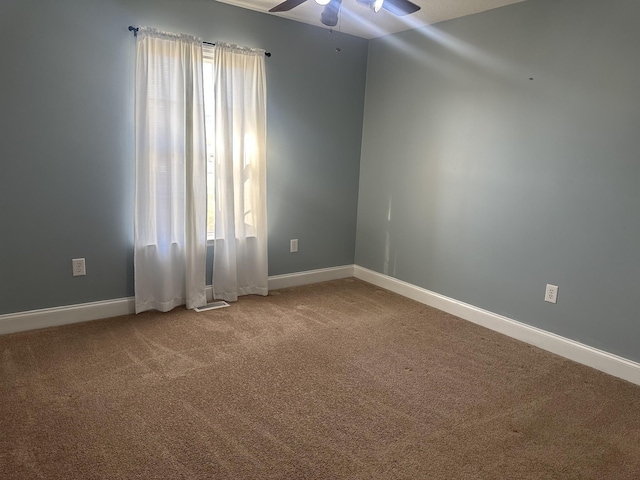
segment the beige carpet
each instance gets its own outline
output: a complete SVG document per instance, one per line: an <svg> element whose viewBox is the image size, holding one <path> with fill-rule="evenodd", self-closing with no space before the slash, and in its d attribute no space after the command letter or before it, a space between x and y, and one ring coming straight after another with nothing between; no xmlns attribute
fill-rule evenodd
<svg viewBox="0 0 640 480"><path fill-rule="evenodd" d="M354 279L349 279L273 292L269 297L246 297L232 307L198 314L178 308L169 314L148 313L0 337L0 479L527 479L640 479L640 387L625 382L571 362Z"/></svg>

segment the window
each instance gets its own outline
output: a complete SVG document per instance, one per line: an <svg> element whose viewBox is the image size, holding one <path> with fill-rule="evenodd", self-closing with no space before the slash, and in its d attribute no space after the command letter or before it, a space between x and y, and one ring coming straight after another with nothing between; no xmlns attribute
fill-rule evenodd
<svg viewBox="0 0 640 480"><path fill-rule="evenodd" d="M215 240L215 192L219 190L215 188L215 165L214 146L213 142L214 138L214 97L213 84L214 80L213 75L213 63L211 55L207 55L205 50L203 66L204 93L205 113L206 151L207 165L207 240Z"/></svg>
<svg viewBox="0 0 640 480"><path fill-rule="evenodd" d="M235 128L236 119L243 119L248 116L255 115L255 112L246 112L243 103L235 107L232 116L235 124L231 127L233 138L233 148L234 176L242 179L238 186L240 191L234 192L236 208L242 208L243 222L235 226L238 237L256 237L256 223L255 214L260 209L256 202L259 197L255 191L259 174L257 165L258 145L256 134L251 131L241 133L247 126L244 121L240 120L241 128ZM206 140L207 174L207 240L212 241L216 239L215 223L216 213L216 208L220 208L222 187L215 175L216 169L215 146L216 140L215 111L214 70L213 49L205 46L203 53L203 68ZM242 66L238 66L238 72L242 72Z"/></svg>

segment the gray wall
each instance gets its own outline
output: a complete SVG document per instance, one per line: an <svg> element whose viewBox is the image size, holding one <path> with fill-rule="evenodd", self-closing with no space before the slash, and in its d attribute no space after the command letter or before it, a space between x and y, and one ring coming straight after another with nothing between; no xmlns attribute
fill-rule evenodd
<svg viewBox="0 0 640 480"><path fill-rule="evenodd" d="M418 30L374 40L370 43L361 168L355 263L453 298L637 361L640 357L640 324L637 303L640 267L640 82L640 3L636 0L533 0ZM546 283L559 285L558 305L543 302Z"/></svg>
<svg viewBox="0 0 640 480"><path fill-rule="evenodd" d="M0 314L129 296L133 295L133 86L134 38L126 27L139 24L196 35L210 41L220 40L265 48L274 54L267 61L268 101L268 170L269 262L271 275L354 263L358 179L368 41L342 34L340 54L336 53L337 39L326 30L206 0L61 0L54 2L31 0L2 0L0 7L0 43L4 45L0 57ZM88 276L71 277L71 258L86 257ZM288 254L290 238L300 239L300 253Z"/></svg>

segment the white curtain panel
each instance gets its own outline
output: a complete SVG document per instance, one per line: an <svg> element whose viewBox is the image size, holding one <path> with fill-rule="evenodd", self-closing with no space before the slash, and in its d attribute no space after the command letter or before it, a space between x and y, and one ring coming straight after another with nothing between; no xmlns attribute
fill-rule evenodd
<svg viewBox="0 0 640 480"><path fill-rule="evenodd" d="M268 295L266 192L266 86L264 50L247 48L218 42L214 47L204 46L205 60L213 61L213 79L214 111L207 113L207 130L214 138L209 140L215 161L215 227L213 281L214 298L229 301L236 301L238 296L250 294Z"/></svg>
<svg viewBox="0 0 640 480"><path fill-rule="evenodd" d="M204 124L203 66L202 41L192 37L161 32L149 28L139 27L136 46L135 127L136 186L135 191L135 312L150 310L168 311L175 307L186 303L187 309L206 305L205 282L206 256L206 146Z"/></svg>

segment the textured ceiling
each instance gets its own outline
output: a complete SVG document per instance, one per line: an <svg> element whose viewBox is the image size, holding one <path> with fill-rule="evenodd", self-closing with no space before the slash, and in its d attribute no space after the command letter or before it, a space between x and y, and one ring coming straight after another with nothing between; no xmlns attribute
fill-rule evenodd
<svg viewBox="0 0 640 480"><path fill-rule="evenodd" d="M451 19L465 16L519 2L525 0L411 0L422 8L419 11L408 16L398 17L383 9L379 13L375 13L365 6L353 0L343 0L338 25L332 29L365 38L373 38ZM329 29L319 21L324 7L319 5L313 0L308 0L304 3L287 12L273 14L281 17ZM249 9L267 13L269 9L280 3L283 0L217 0L230 4Z"/></svg>

